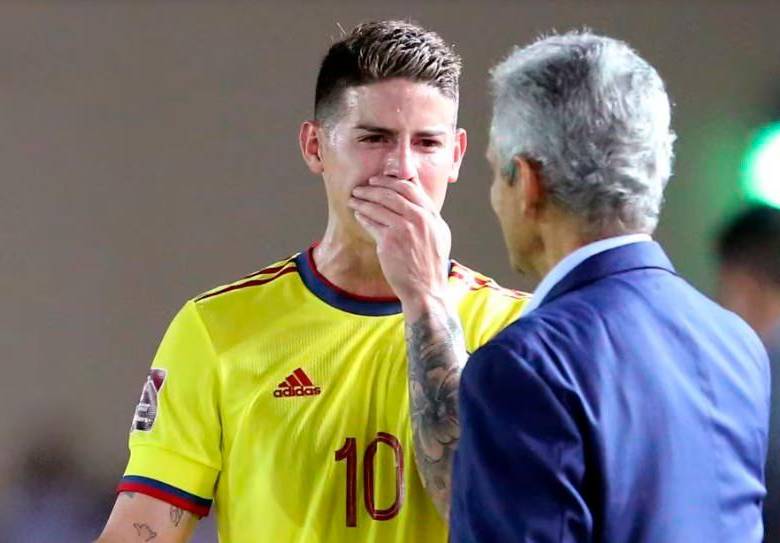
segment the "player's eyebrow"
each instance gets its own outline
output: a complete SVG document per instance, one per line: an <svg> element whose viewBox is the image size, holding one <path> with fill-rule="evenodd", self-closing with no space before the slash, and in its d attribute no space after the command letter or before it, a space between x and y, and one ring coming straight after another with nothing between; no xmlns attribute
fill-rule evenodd
<svg viewBox="0 0 780 543"><path fill-rule="evenodd" d="M382 127L373 125L359 124L354 127L354 129L359 130L386 135L396 135L397 131ZM429 129L415 132L415 136L425 138L445 136L448 132L445 130Z"/></svg>
<svg viewBox="0 0 780 543"><path fill-rule="evenodd" d="M397 132L386 128L372 125L359 124L354 127L354 129L369 132L382 134L387 135L393 135Z"/></svg>
<svg viewBox="0 0 780 543"><path fill-rule="evenodd" d="M416 136L425 138L432 137L438 137L446 135L449 131L441 130L425 130L414 133Z"/></svg>

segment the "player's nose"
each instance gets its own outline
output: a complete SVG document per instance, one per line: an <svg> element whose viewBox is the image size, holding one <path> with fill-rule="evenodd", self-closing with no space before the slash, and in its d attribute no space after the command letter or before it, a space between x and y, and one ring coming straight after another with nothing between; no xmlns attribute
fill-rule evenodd
<svg viewBox="0 0 780 543"><path fill-rule="evenodd" d="M417 178L417 169L415 157L410 142L399 141L387 154L385 162L384 175L401 179L413 180Z"/></svg>

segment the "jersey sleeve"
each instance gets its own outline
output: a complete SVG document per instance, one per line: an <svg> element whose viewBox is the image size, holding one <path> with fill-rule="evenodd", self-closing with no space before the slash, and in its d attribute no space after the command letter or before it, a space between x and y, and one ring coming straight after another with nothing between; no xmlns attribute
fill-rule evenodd
<svg viewBox="0 0 780 543"><path fill-rule="evenodd" d="M129 440L130 458L124 475L117 490L144 493L201 516L207 515L213 499L215 484L221 468L221 428L219 412L219 395L220 385L218 361L209 336L194 302L188 302L175 317L164 336L148 374L132 424Z"/></svg>

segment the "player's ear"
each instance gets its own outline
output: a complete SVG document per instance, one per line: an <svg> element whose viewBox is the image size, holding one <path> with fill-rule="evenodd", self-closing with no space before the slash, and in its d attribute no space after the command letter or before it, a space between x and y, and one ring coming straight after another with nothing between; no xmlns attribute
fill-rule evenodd
<svg viewBox="0 0 780 543"><path fill-rule="evenodd" d="M322 133L320 122L313 120L309 120L302 122L299 133L299 144L303 159L311 172L315 174L323 174L324 168L322 158L322 141L321 137Z"/></svg>
<svg viewBox="0 0 780 543"><path fill-rule="evenodd" d="M448 180L450 184L457 181L462 161L466 151L468 140L466 130L458 127L455 132L455 140L453 148L453 165L451 173Z"/></svg>

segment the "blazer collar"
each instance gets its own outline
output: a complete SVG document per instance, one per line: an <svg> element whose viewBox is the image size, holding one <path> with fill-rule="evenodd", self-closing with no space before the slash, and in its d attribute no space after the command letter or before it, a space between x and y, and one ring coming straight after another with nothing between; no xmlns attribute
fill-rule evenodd
<svg viewBox="0 0 780 543"><path fill-rule="evenodd" d="M541 301L539 305L543 305L557 298L566 293L608 276L635 269L658 268L677 274L671 262L659 244L654 242L633 243L605 251L589 257L564 276Z"/></svg>

